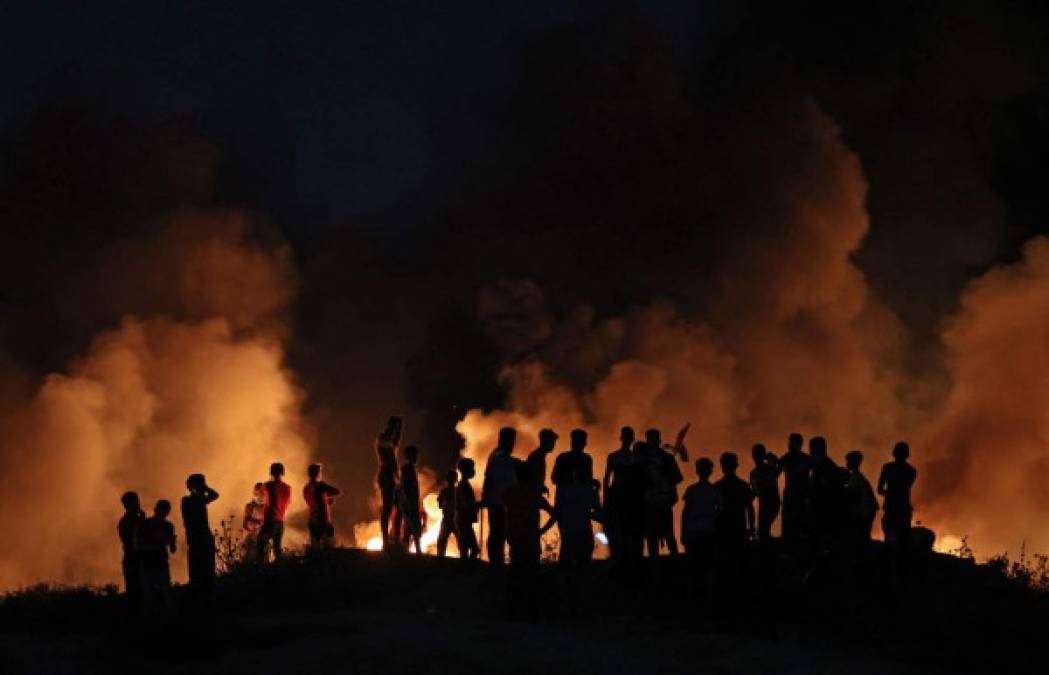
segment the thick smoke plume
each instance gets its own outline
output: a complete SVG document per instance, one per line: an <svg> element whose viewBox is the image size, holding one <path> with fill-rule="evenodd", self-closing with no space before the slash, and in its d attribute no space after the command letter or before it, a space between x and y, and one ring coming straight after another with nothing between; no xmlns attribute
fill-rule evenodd
<svg viewBox="0 0 1049 675"><path fill-rule="evenodd" d="M30 400L5 406L0 427L1 479L17 491L17 498L5 500L0 525L7 532L8 545L0 556L0 588L39 581L100 582L118 579L120 557L115 548L115 519L120 516L119 495L126 490L137 490L147 511L161 497L176 505L172 518L179 525L178 505L188 473L203 472L223 497L212 508L212 523L240 509L271 461L283 460L289 468L289 480L301 485L309 452L297 417L301 396L284 364L282 313L294 291L287 251L249 242L248 219L238 214L185 214L165 225L153 240L131 244L114 251L103 268L124 305L170 309L171 316L142 313L127 314L118 325L95 336L87 353L74 359L66 371L48 375ZM175 564L178 578L185 564L181 554Z"/></svg>

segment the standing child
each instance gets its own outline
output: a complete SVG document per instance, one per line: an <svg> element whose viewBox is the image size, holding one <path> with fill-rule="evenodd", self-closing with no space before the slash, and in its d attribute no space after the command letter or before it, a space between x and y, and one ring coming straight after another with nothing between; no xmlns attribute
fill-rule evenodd
<svg viewBox="0 0 1049 675"><path fill-rule="evenodd" d="M245 562L255 562L257 558L258 536L264 520L266 497L266 491L263 483L259 482L254 486L252 499L245 505L242 526L244 533L243 554Z"/></svg>
<svg viewBox="0 0 1049 675"><path fill-rule="evenodd" d="M457 535L457 540L460 550L460 557L464 559L477 559L480 551L476 536L473 529L473 525L477 520L479 509L476 496L470 481L476 474L475 462L468 458L461 458L458 463L461 478L456 488L455 499L455 520Z"/></svg>
<svg viewBox="0 0 1049 675"><path fill-rule="evenodd" d="M173 524L167 520L172 508L168 500L161 499L156 503L153 516L143 522L143 534L141 542L143 575L147 601L165 606L169 604L170 576L168 555L176 552L176 536Z"/></svg>
<svg viewBox="0 0 1049 675"><path fill-rule="evenodd" d="M446 485L440 492L438 496L438 505L442 513L442 518L437 543L437 555L443 558L446 554L449 536L454 535L456 531L455 524L455 488L458 476L456 470L449 470L446 475ZM458 547L458 537L456 541Z"/></svg>

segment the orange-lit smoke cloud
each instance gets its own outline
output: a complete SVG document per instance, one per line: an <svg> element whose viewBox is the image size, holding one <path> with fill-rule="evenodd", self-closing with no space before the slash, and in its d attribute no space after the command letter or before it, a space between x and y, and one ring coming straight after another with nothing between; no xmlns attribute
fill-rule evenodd
<svg viewBox="0 0 1049 675"><path fill-rule="evenodd" d="M543 308L542 291L527 281L488 289L480 314L494 316L493 334L523 324L543 326L546 343L504 369L502 376L511 395L503 411L470 411L458 427L467 440L466 454L484 463L500 425L514 425L523 433L518 456L535 447L537 430L548 425L561 432L563 450L569 428L587 428L599 470L622 425L662 428L666 441L686 422L693 423L688 442L693 458L735 450L749 471L749 447L759 440L781 454L789 431L825 435L837 460L854 447L866 452L865 471L873 481L896 439L910 439L920 475L916 491L916 517L944 535L970 534L970 544L985 555L1016 547L1023 536L1045 548L1049 534L1041 524L1049 511L1049 495L1038 481L1047 471L1049 345L1049 241L1030 242L1022 264L993 271L972 283L964 295L961 312L943 336L949 351L946 383L938 373L919 379L902 365L908 334L893 313L874 296L851 257L860 247L870 225L865 207L866 182L858 159L844 144L831 120L808 104L776 121L771 138L758 132L741 143L738 160L748 176L760 170L747 186L754 200L726 217L742 234L725 248L718 271L717 299L704 316L684 317L668 304L655 304L602 321L584 307L555 326ZM593 364L594 378L575 381L562 377L559 360Z"/></svg>
<svg viewBox="0 0 1049 675"><path fill-rule="evenodd" d="M266 246L250 241L248 219L236 214L187 214L168 223L157 237L114 252L106 271L125 304L144 310L96 336L89 350L64 372L48 375L30 401L6 406L0 426L0 477L5 488L4 508L0 512L6 543L0 555L0 589L38 581L105 582L119 579L120 550L114 526L122 513L118 498L124 490L137 490L148 513L158 498L170 499L174 507L172 518L181 537L182 529L178 507L187 474L202 471L222 496L211 508L212 526L229 513L241 511L255 481L264 479L269 462L284 460L293 486L302 484L309 452L297 415L301 396L283 363L283 311L295 292L287 252L281 246ZM176 578L183 577L184 549L173 563ZM161 308L168 315L144 314L147 307Z"/></svg>

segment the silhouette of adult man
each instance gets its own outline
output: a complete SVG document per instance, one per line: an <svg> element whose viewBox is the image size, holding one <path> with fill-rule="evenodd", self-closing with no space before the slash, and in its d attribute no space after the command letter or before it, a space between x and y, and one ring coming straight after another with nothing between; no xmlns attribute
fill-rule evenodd
<svg viewBox="0 0 1049 675"><path fill-rule="evenodd" d="M677 555L679 551L674 531L673 508L678 499L677 485L684 480L674 455L664 449L660 431L656 429L650 429L646 432L647 480L645 503L645 534L649 557L659 556L661 545L665 544L670 555Z"/></svg>
<svg viewBox="0 0 1049 675"><path fill-rule="evenodd" d="M214 537L208 521L207 505L218 499L219 494L207 484L204 474L191 474L185 482L190 493L181 499L181 513L184 524L190 588L199 596L208 596L213 591L215 578L215 559L216 553Z"/></svg>
<svg viewBox="0 0 1049 675"><path fill-rule="evenodd" d="M604 530L607 536L610 554L613 559L623 558L627 533L631 528L637 529L634 523L627 522L632 518L640 521L643 503L630 505L631 482L638 481L637 473L641 468L638 460L633 451L635 436L634 430L628 426L623 426L620 432L620 447L608 455L603 481L605 500L604 514L605 518ZM632 506L637 511L631 512Z"/></svg>
<svg viewBox="0 0 1049 675"><path fill-rule="evenodd" d="M282 481L285 471L284 465L278 461L270 465L271 480L267 481L264 485L267 497L263 522L258 539L257 560L264 563L267 559L267 546L271 547L275 559L280 559L284 553L282 546L285 515L291 500L291 486Z"/></svg>
<svg viewBox="0 0 1049 675"><path fill-rule="evenodd" d="M449 470L445 476L446 485L438 494L438 506L442 513L442 517L436 544L438 558L446 555L449 536L456 536L456 544L460 547L455 522L455 511L456 487L458 476L456 470Z"/></svg>
<svg viewBox="0 0 1049 675"><path fill-rule="evenodd" d="M915 482L917 475L916 469L907 461L910 454L909 445L905 442L901 441L896 443L892 452L894 460L882 466L877 486L877 492L884 497L882 524L886 542L897 545L905 549L909 541L913 509L911 503L911 489Z"/></svg>
<svg viewBox="0 0 1049 675"><path fill-rule="evenodd" d="M309 464L307 471L308 477L308 483L303 489L303 498L309 509L308 525L311 549L318 550L334 546L334 527L331 514L331 509L334 498L340 494L340 490L322 480L322 467L319 463Z"/></svg>
<svg viewBox="0 0 1049 675"><path fill-rule="evenodd" d="M758 513L757 536L759 541L768 542L771 538L771 529L780 512L781 502L778 481L781 470L778 458L767 450L763 444L758 443L752 446L752 455L754 466L750 474L750 486L758 502Z"/></svg>
<svg viewBox="0 0 1049 675"><path fill-rule="evenodd" d="M545 485L547 474L547 457L555 449L558 436L552 429L544 428L539 433L539 446L528 455L525 462L529 470L526 478L537 487L540 494L547 494L548 490Z"/></svg>
<svg viewBox="0 0 1049 675"><path fill-rule="evenodd" d="M477 474L474 461L468 458L461 458L457 464L460 474L460 479L455 491L455 512L457 539L461 559L478 559L480 549L472 525L477 522L479 506L470 480Z"/></svg>
<svg viewBox="0 0 1049 675"><path fill-rule="evenodd" d="M723 475L714 485L720 496L720 509L718 513L718 548L724 571L739 572L744 562L746 545L749 536L753 535L755 527L755 515L753 507L753 494L748 483L737 476L738 458L734 452L724 452L719 459Z"/></svg>
<svg viewBox="0 0 1049 675"><path fill-rule="evenodd" d="M591 456L585 452L588 436L584 429L574 429L570 435L570 449L558 455L550 478L556 487L555 508L561 539L559 560L567 564L581 563L591 559L593 551L593 532L590 520L594 514L596 497L593 487L593 464Z"/></svg>
<svg viewBox="0 0 1049 675"><path fill-rule="evenodd" d="M517 472L516 465L518 461L512 455L516 440L516 430L511 427L503 427L499 432L497 445L489 455L482 485L482 504L487 509L489 528L486 550L490 564L499 566L505 562L505 549L506 545L505 512L502 502L502 493L516 481Z"/></svg>
<svg viewBox="0 0 1049 675"><path fill-rule="evenodd" d="M551 527L554 521L554 510L535 484L531 468L525 463L520 463L516 466L517 481L506 488L503 494L503 502L506 513L507 535L509 546L511 565L521 568L535 567L539 564L541 552L541 534ZM546 511L551 517L543 528L540 528L540 511Z"/></svg>
<svg viewBox="0 0 1049 675"><path fill-rule="evenodd" d="M848 477L845 486L845 511L847 518L847 530L850 541L861 544L871 541L872 529L878 506L874 491L870 483L860 470L863 458L863 454L856 449L846 454L846 464L848 472Z"/></svg>
<svg viewBox="0 0 1049 675"><path fill-rule="evenodd" d="M811 523L814 539L818 546L825 549L835 545L842 530L843 512L844 486L847 475L828 455L827 442L822 436L815 436L809 442L810 458L810 497Z"/></svg>
<svg viewBox="0 0 1049 675"><path fill-rule="evenodd" d="M121 503L126 511L119 520L117 529L123 552L122 561L122 569L124 580L126 601L129 607L134 610L140 607L143 595L143 577L141 557L139 551L139 540L145 516L141 508L140 499L136 492L128 491L121 496Z"/></svg>
<svg viewBox="0 0 1049 675"><path fill-rule="evenodd" d="M806 513L810 481L810 459L803 449L804 438L798 433L791 433L788 439L788 450L781 459L780 463L785 477L783 494L781 530L782 537L786 540L796 540L804 534Z"/></svg>
<svg viewBox="0 0 1049 675"><path fill-rule="evenodd" d="M403 422L400 416L390 416L385 429L376 437L375 446L378 463L377 483L379 490L381 503L380 518L380 527L383 544L383 551L388 550L390 530L389 523L394 504L394 495L398 477L397 452L403 432Z"/></svg>
<svg viewBox="0 0 1049 675"><path fill-rule="evenodd" d="M712 460L700 457L695 464L698 481L687 488L683 496L684 505L681 521L682 540L686 554L703 575L710 572L712 568L716 549L718 526L722 504L721 490L710 482L713 469Z"/></svg>

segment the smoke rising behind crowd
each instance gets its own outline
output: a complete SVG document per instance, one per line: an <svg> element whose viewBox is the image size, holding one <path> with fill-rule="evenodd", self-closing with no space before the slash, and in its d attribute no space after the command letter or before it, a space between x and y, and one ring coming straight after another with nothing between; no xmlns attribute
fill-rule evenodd
<svg viewBox="0 0 1049 675"><path fill-rule="evenodd" d="M330 481L344 489L334 511L342 543L351 543L353 525L375 519L373 439L390 413L406 416L406 441L422 448L422 465L439 477L462 451L482 461L503 424L519 427L518 454L531 449L540 430L586 428L599 471L622 425L661 427L666 438L691 421L688 445L694 457L744 451L758 440L780 453L790 431L827 436L834 458L860 448L872 473L900 438L910 441L919 471L915 518L951 537L967 536L978 553L1049 549L1049 496L1040 480L1049 468L1049 238L1039 235L1049 214L1024 168L1046 129L1018 139L998 132L1005 120L1019 130L1048 95L1040 43L1017 33L1007 59L994 58L1011 19L959 8L946 25L918 15L914 31L883 25L878 52L838 43L849 24L839 8L817 34L794 19L760 12L721 15L683 51L657 20L637 12L584 10L571 22L538 30L515 47L508 92L452 122L439 100L432 115L453 169L404 188L402 198L378 212L338 215L323 223L290 179L281 139L262 133L248 145L203 113L155 113L121 95L97 94L90 85L97 74L81 74L31 98L5 121L0 209L0 474L6 487L0 521L10 538L0 557L0 588L43 580L112 581L120 568L114 530L123 490L137 489L145 504L181 495L187 474L202 471L221 495L212 519L239 511L272 460L285 463L297 500L308 461L322 461ZM484 117L484 147L463 130ZM848 70L827 65L838 51ZM236 108L263 121L267 110Z"/></svg>

